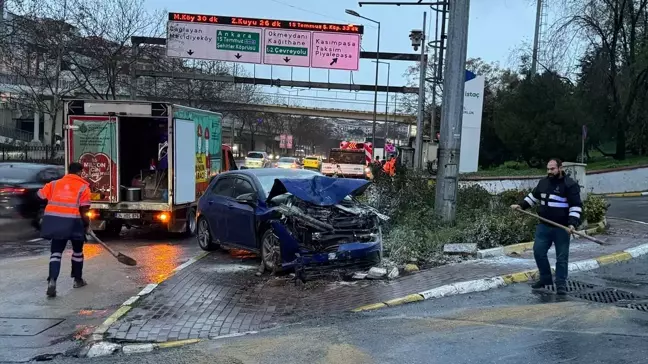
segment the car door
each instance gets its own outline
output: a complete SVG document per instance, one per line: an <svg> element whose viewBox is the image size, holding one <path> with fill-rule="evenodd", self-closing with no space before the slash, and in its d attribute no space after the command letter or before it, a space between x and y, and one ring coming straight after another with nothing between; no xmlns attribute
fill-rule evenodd
<svg viewBox="0 0 648 364"><path fill-rule="evenodd" d="M232 197L234 193L234 179L230 177L222 177L215 181L213 186L204 197L205 201L202 205L202 209L201 213L207 218L210 226L213 239L219 242L226 242L227 240L229 205L232 201Z"/></svg>
<svg viewBox="0 0 648 364"><path fill-rule="evenodd" d="M247 249L253 250L257 248L256 239L255 214L255 207L248 204L237 202L236 197L246 194L252 193L258 198L258 194L250 180L240 176L235 179L234 186L234 198L229 205L228 243Z"/></svg>

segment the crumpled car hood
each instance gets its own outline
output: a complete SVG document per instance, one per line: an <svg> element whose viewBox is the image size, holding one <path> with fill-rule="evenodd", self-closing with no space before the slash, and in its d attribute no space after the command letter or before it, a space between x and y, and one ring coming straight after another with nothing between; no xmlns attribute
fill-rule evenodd
<svg viewBox="0 0 648 364"><path fill-rule="evenodd" d="M302 179L284 178L276 179L267 199L268 202L275 197L286 193L290 193L299 199L313 204L319 206L332 206L340 203L348 195L354 196L361 195L367 188L370 182L366 180L360 179L336 178L324 176L315 176L312 178Z"/></svg>

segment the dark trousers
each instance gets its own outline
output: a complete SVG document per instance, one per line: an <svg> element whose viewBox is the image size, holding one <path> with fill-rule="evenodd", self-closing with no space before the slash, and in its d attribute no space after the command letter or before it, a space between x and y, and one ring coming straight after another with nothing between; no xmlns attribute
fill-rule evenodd
<svg viewBox="0 0 648 364"><path fill-rule="evenodd" d="M53 239L51 242L51 254L49 264L49 275L48 280L57 280L60 273L62 255L67 245L68 240L58 239ZM72 244L73 252L71 260L72 272L71 276L76 279L82 279L83 261L84 261L83 248L84 240L71 240Z"/></svg>
<svg viewBox="0 0 648 364"><path fill-rule="evenodd" d="M547 253L553 243L555 247L556 257L556 275L555 280L556 286L565 285L568 274L568 265L570 238L569 234L563 229L543 224L538 224L536 229L534 247L533 245L534 256L540 275L540 281L548 285L552 284L552 274L550 264L547 255Z"/></svg>

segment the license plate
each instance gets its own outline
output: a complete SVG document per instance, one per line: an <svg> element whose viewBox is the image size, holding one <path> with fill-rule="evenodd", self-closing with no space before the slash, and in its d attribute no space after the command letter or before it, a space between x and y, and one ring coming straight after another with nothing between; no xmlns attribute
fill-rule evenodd
<svg viewBox="0 0 648 364"><path fill-rule="evenodd" d="M138 219L140 218L140 214L138 213L116 213L115 216L116 218L129 220L130 219Z"/></svg>

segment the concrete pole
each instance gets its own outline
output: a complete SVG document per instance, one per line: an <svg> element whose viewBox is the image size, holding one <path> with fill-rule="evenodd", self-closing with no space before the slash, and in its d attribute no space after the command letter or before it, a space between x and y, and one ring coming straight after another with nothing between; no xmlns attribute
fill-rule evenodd
<svg viewBox="0 0 648 364"><path fill-rule="evenodd" d="M437 176L435 210L444 221L453 223L456 216L456 204L458 184L463 106L465 79L465 65L466 61L470 0L455 0L450 7L448 39L448 46L444 82L441 121L438 170Z"/></svg>
<svg viewBox="0 0 648 364"><path fill-rule="evenodd" d="M33 142L40 142L40 112L35 110L34 114L34 118L33 135Z"/></svg>
<svg viewBox="0 0 648 364"><path fill-rule="evenodd" d="M417 126L415 144L414 168L420 170L422 167L422 154L423 126L425 99L425 79L427 67L426 54L426 38L425 33L427 12L423 12L423 21L421 45L420 68L419 93Z"/></svg>
<svg viewBox="0 0 648 364"><path fill-rule="evenodd" d="M532 54L532 62L531 64L530 75L533 76L537 73L537 65L539 42L540 33L540 28L542 9L542 0L537 0L537 8L535 26L534 36L534 40Z"/></svg>

